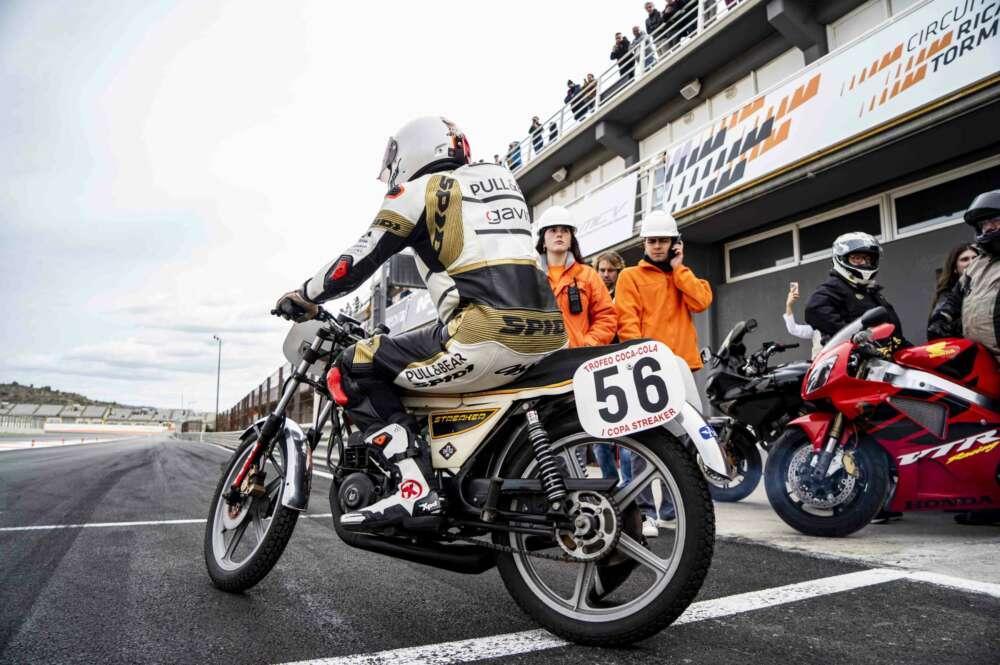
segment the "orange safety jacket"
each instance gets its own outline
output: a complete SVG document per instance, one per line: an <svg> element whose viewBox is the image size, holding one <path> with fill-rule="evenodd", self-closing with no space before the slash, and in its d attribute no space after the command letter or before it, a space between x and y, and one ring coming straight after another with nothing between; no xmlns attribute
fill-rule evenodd
<svg viewBox="0 0 1000 665"><path fill-rule="evenodd" d="M549 268L543 254L540 259L540 264L547 275L549 283L563 316L569 339L569 347L599 346L611 343L616 333L618 319L615 308L607 289L596 270L588 265L576 262L571 254L567 254L567 262L561 274ZM581 300L581 312L575 314L570 311L569 290L574 284L579 291Z"/></svg>
<svg viewBox="0 0 1000 665"><path fill-rule="evenodd" d="M637 266L624 269L617 280L615 304L619 319L618 336L622 342L634 339L649 338L664 342L674 354L684 359L692 370L703 367L697 345L697 335L690 312L702 312L711 304L713 297L711 287L706 280L698 279L690 269L683 265L671 272L665 272L645 260L641 260Z"/></svg>

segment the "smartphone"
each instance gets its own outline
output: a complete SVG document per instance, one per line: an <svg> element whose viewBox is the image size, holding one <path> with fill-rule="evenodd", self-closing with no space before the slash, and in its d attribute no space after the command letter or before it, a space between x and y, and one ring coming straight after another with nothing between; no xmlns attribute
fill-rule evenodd
<svg viewBox="0 0 1000 665"><path fill-rule="evenodd" d="M671 246L668 256L668 261L672 260L677 257L681 250L677 247L678 243L683 244L683 239L679 234L675 239Z"/></svg>
<svg viewBox="0 0 1000 665"><path fill-rule="evenodd" d="M799 293L799 283L797 282L790 282L790 291L795 293Z"/></svg>

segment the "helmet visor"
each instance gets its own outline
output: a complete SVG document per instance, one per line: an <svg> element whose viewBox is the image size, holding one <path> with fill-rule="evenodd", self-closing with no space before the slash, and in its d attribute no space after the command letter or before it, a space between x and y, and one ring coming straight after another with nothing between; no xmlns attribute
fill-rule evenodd
<svg viewBox="0 0 1000 665"><path fill-rule="evenodd" d="M398 153L398 144L394 138L390 137L388 141L382 161L382 163L378 179L387 184L391 184L392 177L394 172L393 166L397 159Z"/></svg>

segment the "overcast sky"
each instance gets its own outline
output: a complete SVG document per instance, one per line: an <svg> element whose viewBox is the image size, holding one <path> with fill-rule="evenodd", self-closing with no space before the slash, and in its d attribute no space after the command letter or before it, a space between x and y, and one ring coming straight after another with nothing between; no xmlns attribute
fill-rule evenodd
<svg viewBox="0 0 1000 665"><path fill-rule="evenodd" d="M100 399L170 408L214 409L216 353L213 333L223 337L221 407L224 411L280 365L285 323L267 315L278 295L299 285L364 231L381 202L385 187L375 179L388 135L415 115L442 114L457 122L469 136L474 158L491 158L511 140L525 136L532 115L548 116L560 107L567 79L607 68L615 30L626 32L644 19L643 2L436 1L367 3L223 0L68 1L4 0L0 5L0 277L4 302L0 380L51 386Z"/></svg>

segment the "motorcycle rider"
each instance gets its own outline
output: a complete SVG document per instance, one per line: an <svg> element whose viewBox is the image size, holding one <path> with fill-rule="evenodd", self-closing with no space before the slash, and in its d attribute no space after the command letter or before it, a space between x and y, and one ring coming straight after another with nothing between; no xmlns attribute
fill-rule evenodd
<svg viewBox="0 0 1000 665"><path fill-rule="evenodd" d="M928 325L927 336L929 341L946 337L964 337L987 347L1000 364L1000 189L977 195L964 216L964 221L975 229L979 255L966 268L952 290L944 296L932 312ZM1000 524L1000 510L986 510L958 514L955 518L960 524Z"/></svg>
<svg viewBox="0 0 1000 665"><path fill-rule="evenodd" d="M354 423L361 429L369 451L391 471L395 493L359 511L341 515L341 524L352 530L368 531L400 523L406 518L440 514L444 508L435 488L428 444L419 436L416 420L406 412L399 395L400 390L456 393L490 389L510 382L554 350L566 347L567 337L562 315L536 260L527 205L511 172L501 165L471 162L467 138L455 124L440 116L426 116L407 123L388 141L379 178L390 187L374 220L359 240L297 289L282 296L275 307L283 317L302 322L317 316L318 304L353 291L393 255L407 247L413 248L418 269L438 310L437 324L393 337L378 334L344 350L331 376Z"/></svg>
<svg viewBox="0 0 1000 665"><path fill-rule="evenodd" d="M808 300L805 311L805 319L808 324L820 332L823 345L844 327L864 314L867 310L881 306L889 312L889 322L895 325L895 337L899 340L904 339L901 322L893 307L881 294L882 287L875 282L882 253L879 241L868 233L852 232L840 236L833 242L833 268L828 279L815 290Z"/></svg>

